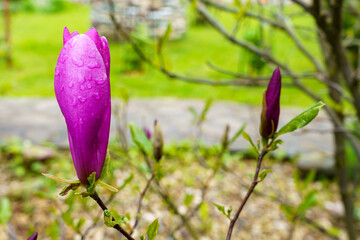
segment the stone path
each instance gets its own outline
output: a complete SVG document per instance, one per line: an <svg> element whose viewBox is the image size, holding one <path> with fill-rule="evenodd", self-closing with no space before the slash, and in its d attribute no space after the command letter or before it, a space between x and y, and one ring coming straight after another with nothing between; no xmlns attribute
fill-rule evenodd
<svg viewBox="0 0 360 240"><path fill-rule="evenodd" d="M50 141L61 147L68 146L65 122L55 99L13 98L0 98L0 142L15 136L38 143ZM182 100L171 98L159 98L155 99L135 99L130 101L127 111L128 120L136 123L141 127L152 127L154 119L159 119L166 143L188 139L194 136L195 129L192 123L193 117L189 110L192 105L199 113L204 105L204 101L198 100ZM258 132L260 108L229 102L219 102L213 104L202 127L202 138L206 144L214 144L220 141L225 125L229 123L231 136L235 133L243 123L247 123L246 131L256 140L259 136ZM316 164L324 165L323 160L330 157L333 147L330 122L323 112L303 130L299 130L281 138L286 142L281 147L288 155L293 156L301 152L304 159ZM282 108L279 127L304 110L299 108ZM243 139L239 139L233 146L234 149L244 149L250 145ZM112 117L111 138L115 136L116 117ZM113 100L114 107L119 100ZM332 165L332 161L327 161L328 165Z"/></svg>

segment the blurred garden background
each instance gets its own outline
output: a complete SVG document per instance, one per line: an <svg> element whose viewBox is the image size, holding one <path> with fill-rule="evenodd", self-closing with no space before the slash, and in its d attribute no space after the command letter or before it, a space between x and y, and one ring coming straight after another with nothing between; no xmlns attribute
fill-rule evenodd
<svg viewBox="0 0 360 240"><path fill-rule="evenodd" d="M320 100L326 103L326 107L308 127L283 137L284 143L265 160L264 168L273 170L258 186L235 227L233 239L360 239L359 166L360 140L360 3L356 0L301 0L297 1L277 0L102 0L77 1L55 0L1 0L0 43L0 239L25 239L34 232L39 232L39 239L126 239L103 224L102 211L90 200L70 192L66 198L58 195L64 185L45 178L40 173L49 173L65 179L77 178L69 149L65 122L55 99L54 88L54 72L63 42L64 27L82 34L92 27L108 38L111 57L110 77L113 113L110 138L111 172L106 181L120 190L116 195L102 189L100 193L112 210L126 219L125 229L132 231L135 238L145 233L148 225L157 217L160 224L157 239L225 239L232 209L237 209L251 181L256 164L256 151L242 135L244 128L256 144L260 137L258 132L263 93L274 69L280 66L282 81L280 126ZM141 129L154 133L153 124L155 120L159 121L164 137L164 149L156 185L146 159L133 140L128 124L132 121Z"/></svg>

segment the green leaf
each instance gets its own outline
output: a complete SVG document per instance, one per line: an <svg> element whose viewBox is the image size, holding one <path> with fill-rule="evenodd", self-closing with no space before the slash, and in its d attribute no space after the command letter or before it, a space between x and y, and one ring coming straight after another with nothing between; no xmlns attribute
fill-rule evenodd
<svg viewBox="0 0 360 240"><path fill-rule="evenodd" d="M157 53L159 54L161 53L164 46L165 46L169 39L172 31L172 25L169 23L167 26L167 28L164 34L161 38L158 39L157 49Z"/></svg>
<svg viewBox="0 0 360 240"><path fill-rule="evenodd" d="M294 208L290 206L283 204L282 205L281 203L280 208L284 213L286 217L289 221L293 221L296 214L296 212Z"/></svg>
<svg viewBox="0 0 360 240"><path fill-rule="evenodd" d="M189 207L191 204L194 198L194 195L190 194L186 194L184 200L184 205L187 207Z"/></svg>
<svg viewBox="0 0 360 240"><path fill-rule="evenodd" d="M279 147L277 146L283 144L283 140L279 139L276 139L272 144L270 147L270 151L274 151Z"/></svg>
<svg viewBox="0 0 360 240"><path fill-rule="evenodd" d="M96 185L96 172L93 172L87 179L89 182L89 186L87 187L87 191L91 196L94 193Z"/></svg>
<svg viewBox="0 0 360 240"><path fill-rule="evenodd" d="M140 238L140 240L145 240L145 239L144 235L141 235Z"/></svg>
<svg viewBox="0 0 360 240"><path fill-rule="evenodd" d="M75 228L77 232L79 232L81 228L84 224L85 222L85 218L80 218L78 221L78 222Z"/></svg>
<svg viewBox="0 0 360 240"><path fill-rule="evenodd" d="M146 137L146 135L143 130L138 127L135 123L129 123L131 134L134 142L139 148L142 152L149 156L152 156L152 144L150 140Z"/></svg>
<svg viewBox="0 0 360 240"><path fill-rule="evenodd" d="M286 133L292 132L307 125L308 124L318 115L319 111L325 105L323 102L319 102L313 106L297 116L290 121L286 124L275 134L274 138Z"/></svg>
<svg viewBox="0 0 360 240"><path fill-rule="evenodd" d="M251 0L249 0L244 4L237 4L238 10L238 12L236 14L236 18L238 19L242 18L245 14L247 10L250 6L251 4Z"/></svg>
<svg viewBox="0 0 360 240"><path fill-rule="evenodd" d="M243 132L246 126L246 123L244 123L240 128L230 140L228 144L228 146L231 146L236 140Z"/></svg>
<svg viewBox="0 0 360 240"><path fill-rule="evenodd" d="M306 195L303 200L300 204L297 209L297 213L304 213L304 212L312 207L314 207L317 203L316 191L315 189L306 194Z"/></svg>
<svg viewBox="0 0 360 240"><path fill-rule="evenodd" d="M116 225L122 226L122 225L126 224L125 218L122 216L119 217L119 219L115 219L111 211L107 209L105 210L104 211L104 224L109 227L114 227Z"/></svg>
<svg viewBox="0 0 360 240"><path fill-rule="evenodd" d="M102 180L108 175L110 166L110 160L111 160L110 156L109 149L107 149L107 152L105 160L102 171L100 175L100 178L98 179Z"/></svg>
<svg viewBox="0 0 360 240"><path fill-rule="evenodd" d="M134 176L134 175L132 172L129 177L125 179L121 186L118 188L119 191L123 189L133 180Z"/></svg>
<svg viewBox="0 0 360 240"><path fill-rule="evenodd" d="M209 110L212 105L213 101L212 99L207 99L204 107L202 110L202 111L200 115L199 122L200 123L206 120L206 116Z"/></svg>
<svg viewBox="0 0 360 240"><path fill-rule="evenodd" d="M225 211L225 207L221 205L217 204L213 202L213 205L230 220L231 220L230 213L231 215L232 208L230 207L226 210L228 211Z"/></svg>
<svg viewBox="0 0 360 240"><path fill-rule="evenodd" d="M2 224L6 224L10 219L12 215L12 213L10 201L9 199L5 197L6 198L2 198L0 204L0 223Z"/></svg>
<svg viewBox="0 0 360 240"><path fill-rule="evenodd" d="M157 233L159 228L159 224L158 219L155 219L149 226L146 233L148 240L152 240L155 239Z"/></svg>
<svg viewBox="0 0 360 240"><path fill-rule="evenodd" d="M81 183L72 183L64 187L62 191L58 194L61 196L66 196L70 190L75 190L80 187Z"/></svg>
<svg viewBox="0 0 360 240"><path fill-rule="evenodd" d="M161 180L165 175L164 171L162 169L160 162L155 162L153 166L154 167L155 175L156 180Z"/></svg>
<svg viewBox="0 0 360 240"><path fill-rule="evenodd" d="M242 4L242 1L240 0L234 0L233 3L237 8L241 8Z"/></svg>
<svg viewBox="0 0 360 240"><path fill-rule="evenodd" d="M64 212L62 215L62 218L65 223L69 226L73 228L74 228L73 218L70 213L70 211L66 211L68 212Z"/></svg>
<svg viewBox="0 0 360 240"><path fill-rule="evenodd" d="M207 203L206 202L202 202L199 209L200 214L200 218L204 221L209 218L209 207Z"/></svg>
<svg viewBox="0 0 360 240"><path fill-rule="evenodd" d="M306 177L303 183L303 187L306 189L310 184L311 183L315 180L316 175L316 171L317 170L313 169L306 175Z"/></svg>
<svg viewBox="0 0 360 240"><path fill-rule="evenodd" d="M258 149L253 142L251 138L247 132L243 131L242 136L243 134L243 138L249 142L252 146L256 152L258 154L259 154L259 150Z"/></svg>
<svg viewBox="0 0 360 240"><path fill-rule="evenodd" d="M259 179L261 179L257 181L259 182L263 181L266 177L268 173L272 172L272 170L270 169L264 169L259 175Z"/></svg>

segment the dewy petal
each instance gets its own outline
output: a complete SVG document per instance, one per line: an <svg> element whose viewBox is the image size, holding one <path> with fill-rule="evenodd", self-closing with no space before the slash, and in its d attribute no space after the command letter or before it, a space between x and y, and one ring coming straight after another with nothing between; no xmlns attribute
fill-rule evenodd
<svg viewBox="0 0 360 240"><path fill-rule="evenodd" d="M74 31L74 32L70 34L70 33L67 27L65 27L63 33L63 45L65 45L67 41L71 39L73 37L79 34L77 31Z"/></svg>
<svg viewBox="0 0 360 240"><path fill-rule="evenodd" d="M82 183L87 184L87 178L92 172L96 172L96 179L100 176L101 171L106 155L106 150L108 143L111 110L110 95L110 84L106 66L102 56L93 40L84 34L80 34L67 41L65 45L61 51L60 56L68 56L66 61L59 57L56 69L55 80L54 84L56 97L67 124L70 148L77 174ZM98 67L90 67L95 61Z"/></svg>
<svg viewBox="0 0 360 240"><path fill-rule="evenodd" d="M106 43L103 42L105 41L101 38L100 37L96 29L94 28L92 28L86 32L85 35L87 35L95 44L97 48L103 59L104 63L107 63L108 65L108 70L110 67L110 56L109 49L107 41L105 37L102 37L105 39Z"/></svg>
<svg viewBox="0 0 360 240"><path fill-rule="evenodd" d="M109 47L107 39L103 36L101 38L103 49L103 57L104 63L106 67L107 71L107 75L110 77L109 73L110 71L110 54Z"/></svg>

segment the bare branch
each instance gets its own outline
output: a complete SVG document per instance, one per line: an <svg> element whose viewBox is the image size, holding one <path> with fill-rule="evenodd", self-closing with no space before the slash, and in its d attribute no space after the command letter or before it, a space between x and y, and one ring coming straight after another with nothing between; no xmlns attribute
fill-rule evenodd
<svg viewBox="0 0 360 240"><path fill-rule="evenodd" d="M142 205L142 201L146 193L149 188L151 183L155 176L153 173L147 182L145 187L141 193L138 204L138 207L134 224L130 233L131 235L133 232L133 231L137 226L139 222L140 218Z"/></svg>

